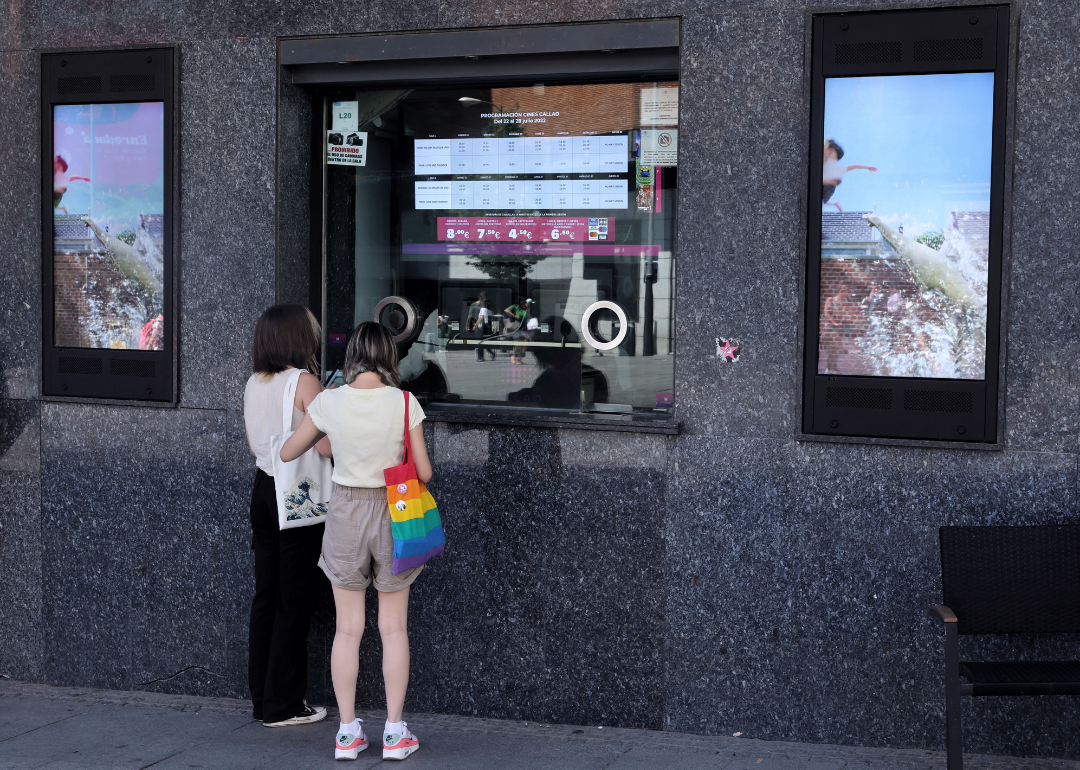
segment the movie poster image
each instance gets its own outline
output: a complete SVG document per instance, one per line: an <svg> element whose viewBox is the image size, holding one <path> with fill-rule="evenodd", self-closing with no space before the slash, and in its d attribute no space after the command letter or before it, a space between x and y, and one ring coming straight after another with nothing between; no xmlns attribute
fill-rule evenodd
<svg viewBox="0 0 1080 770"><path fill-rule="evenodd" d="M822 224L818 372L824 374L981 380L985 378L986 330L994 73L827 78L825 93L822 198Z"/></svg>
<svg viewBox="0 0 1080 770"><path fill-rule="evenodd" d="M53 121L54 305L54 345L61 347L161 350L164 346L164 110L162 102L54 106Z"/></svg>

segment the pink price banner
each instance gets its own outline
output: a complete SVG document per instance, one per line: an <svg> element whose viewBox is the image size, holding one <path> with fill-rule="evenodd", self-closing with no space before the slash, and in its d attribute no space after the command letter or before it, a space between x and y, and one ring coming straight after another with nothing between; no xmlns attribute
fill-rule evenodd
<svg viewBox="0 0 1080 770"><path fill-rule="evenodd" d="M517 217L438 217L438 240L443 241L534 242L614 241L615 218Z"/></svg>

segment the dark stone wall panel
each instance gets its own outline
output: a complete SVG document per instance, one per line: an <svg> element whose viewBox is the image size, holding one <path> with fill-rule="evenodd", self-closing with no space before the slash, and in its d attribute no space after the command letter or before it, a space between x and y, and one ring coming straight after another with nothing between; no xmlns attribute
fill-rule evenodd
<svg viewBox="0 0 1080 770"><path fill-rule="evenodd" d="M274 301L275 230L275 48L272 39L199 42L186 47L183 59L181 95L184 112L182 127L182 292L180 391L183 406L242 410L243 387L250 372L250 341L259 313Z"/></svg>
<svg viewBox="0 0 1080 770"><path fill-rule="evenodd" d="M789 437L797 427L799 367L796 344L799 274L806 254L802 214L806 173L805 123L807 115L803 89L804 15L793 12L684 18L681 86L679 250L677 260L677 407L685 430L693 434ZM716 337L735 340L741 345L739 362L720 361L716 354Z"/></svg>
<svg viewBox="0 0 1080 770"><path fill-rule="evenodd" d="M1080 421L1080 315L1076 301L1080 280L1075 267L1075 237L1080 215L1075 203L1077 172L1080 168L1080 128L1074 120L1061 119L1080 110L1077 68L1080 63L1080 28L1077 4L1045 1L1025 2L1020 32L1016 87L1015 163L1011 285L1008 340L1009 368L1006 411L1007 442L1014 448L1076 452Z"/></svg>
<svg viewBox="0 0 1080 770"><path fill-rule="evenodd" d="M40 478L37 473L23 473L1 470L0 483L7 492L0 515L0 673L14 678L34 681L41 679L42 633L42 598L41 501ZM36 432L36 409L33 428Z"/></svg>
<svg viewBox="0 0 1080 770"><path fill-rule="evenodd" d="M350 33L368 31L387 31L434 28L439 26L440 6L439 0L408 0L404 3L397 0L331 0L332 14L332 28L335 33Z"/></svg>
<svg viewBox="0 0 1080 770"><path fill-rule="evenodd" d="M40 0L40 30L34 45L45 48L90 47L117 45L165 43L183 39L214 37L223 37L226 33L219 0L177 0L173 2L159 2L155 0L88 0L75 4L67 3L62 0Z"/></svg>
<svg viewBox="0 0 1080 770"><path fill-rule="evenodd" d="M38 94L38 74L40 58L36 53L24 51L0 52L0 136L5 137L0 144L0 260L5 276L0 285L0 396L18 399L34 398L40 393L41 295L40 172L40 128ZM23 6L11 7L12 12L23 12Z"/></svg>
<svg viewBox="0 0 1080 770"><path fill-rule="evenodd" d="M553 721L660 726L661 631L663 626L663 473L631 469L580 469L560 462L560 435L555 431L500 428L462 430L444 424L436 426L428 445L437 464L431 489L440 506L448 543L446 558L433 561L413 587L409 622L414 661L408 708ZM365 699L378 703L382 683L365 684ZM378 660L363 654L364 671Z"/></svg>
<svg viewBox="0 0 1080 770"><path fill-rule="evenodd" d="M1005 455L693 437L678 439L677 470L669 500L666 686L668 693L666 729L724 733L739 731L756 738L895 746L941 746L944 736L941 628L924 614L941 596L937 528L943 524L1052 523L1075 521L1076 466L1074 457L1037 453ZM966 751L1063 756L1074 751L1067 740L1014 731L1021 714L1034 725L1069 725L1077 717L1073 700L1058 698L1032 706L1000 709L979 705L968 708L964 730ZM988 659L1066 656L1072 640L1028 639L992 643ZM979 656L979 644L965 640L966 649Z"/></svg>
<svg viewBox="0 0 1080 770"><path fill-rule="evenodd" d="M43 524L42 567L51 587L44 598L44 673L51 682L130 689L143 682L170 677L189 666L199 666L217 674L223 666L225 649L221 598L236 588L222 581L223 545L223 522L243 516L230 508L224 464L224 413L199 410L163 411L49 403L42 410L43 475L50 480L42 489ZM194 673L155 684L154 689L221 695L225 690L218 676Z"/></svg>
<svg viewBox="0 0 1080 770"><path fill-rule="evenodd" d="M327 0L261 0L257 3L244 0L227 0L229 9L228 32L229 37L271 37L289 35L308 35L327 34L331 31L330 22L331 3Z"/></svg>

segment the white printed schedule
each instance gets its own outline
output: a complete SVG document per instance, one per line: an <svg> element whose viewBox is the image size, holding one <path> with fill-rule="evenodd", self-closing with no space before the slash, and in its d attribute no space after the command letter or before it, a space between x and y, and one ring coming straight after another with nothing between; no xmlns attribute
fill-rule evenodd
<svg viewBox="0 0 1080 770"><path fill-rule="evenodd" d="M627 135L591 135L585 136L527 137L462 137L450 139L415 139L415 175L420 176L451 176L455 179L429 179L415 181L415 205L417 209L626 209L629 203L628 158L629 144ZM541 179L540 175L555 175Z"/></svg>

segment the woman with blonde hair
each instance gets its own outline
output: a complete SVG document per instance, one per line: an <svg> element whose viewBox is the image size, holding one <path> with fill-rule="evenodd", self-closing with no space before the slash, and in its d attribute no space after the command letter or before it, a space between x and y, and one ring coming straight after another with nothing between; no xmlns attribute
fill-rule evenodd
<svg viewBox="0 0 1080 770"><path fill-rule="evenodd" d="M336 631L331 654L331 673L341 719L335 747L336 759L354 759L370 745L355 714L355 692L359 666L359 648L365 625L366 590L373 582L378 594L378 623L383 653L382 669L388 713L383 733L383 759L403 760L419 748L419 742L402 719L410 662L407 616L410 586L425 567L421 565L393 574L394 541L383 470L403 463L405 423L407 415L409 448L420 481L426 484L433 475L421 424L425 416L415 397L399 390L398 352L390 332L380 324L365 321L356 328L348 344L343 369L346 386L322 392L310 405L302 424L281 449L282 461L294 460L328 435L335 448L334 489L329 505L319 565L333 585L336 610Z"/></svg>
<svg viewBox="0 0 1080 770"><path fill-rule="evenodd" d="M250 508L255 568L255 593L251 608L249 636L249 685L252 696L254 718L269 728L317 722L325 718L326 708L308 706L305 700L307 685L307 659L306 642L320 578L317 566L324 524L280 530L271 455L271 436L299 427L310 405L322 390L321 381L314 375L321 334L318 322L307 308L299 305L275 305L264 312L256 326L252 350L253 372L245 387L244 416L248 442L257 467ZM290 425L283 425L282 406L288 381L297 368L302 370L297 384ZM321 455L331 457L330 442L324 439L316 445Z"/></svg>

